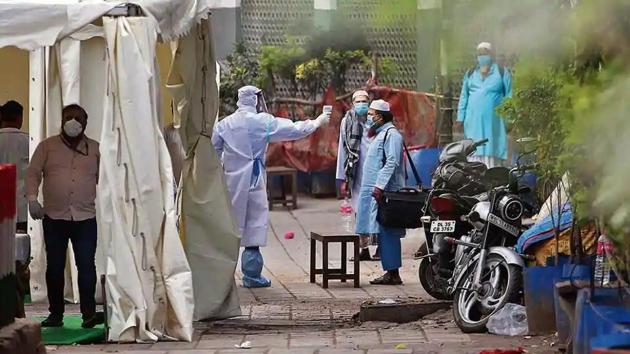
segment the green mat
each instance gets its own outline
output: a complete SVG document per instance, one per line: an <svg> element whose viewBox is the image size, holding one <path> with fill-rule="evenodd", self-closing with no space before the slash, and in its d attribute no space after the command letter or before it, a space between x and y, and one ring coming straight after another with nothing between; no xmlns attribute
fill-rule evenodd
<svg viewBox="0 0 630 354"><path fill-rule="evenodd" d="M54 327L46 328L42 327L41 331L43 343L47 345L61 345L82 344L86 344L103 342L105 339L105 334L104 327L102 324L90 329L85 329L81 327L82 320L80 315L66 315L64 318L64 327ZM39 322L45 318L33 318Z"/></svg>

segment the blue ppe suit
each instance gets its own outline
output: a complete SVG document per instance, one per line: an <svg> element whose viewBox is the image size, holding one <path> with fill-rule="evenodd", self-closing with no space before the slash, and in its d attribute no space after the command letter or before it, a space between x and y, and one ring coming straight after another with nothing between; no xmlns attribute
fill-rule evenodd
<svg viewBox="0 0 630 354"><path fill-rule="evenodd" d="M270 114L257 112L258 99L257 94L260 90L252 86L246 86L239 90L238 108L236 112L218 122L213 129L212 142L222 162L232 206L232 214L241 235L241 246L246 248L242 254L243 285L247 287L254 286L269 286L270 282L261 275L263 260L258 247L265 246L267 241L268 209L265 166L264 161L269 143L302 139L317 130L318 126L315 120L293 122L289 119L277 118Z"/></svg>
<svg viewBox="0 0 630 354"><path fill-rule="evenodd" d="M458 110L458 121L463 123L465 137L477 141L477 140L490 139L487 144L478 148L474 156L491 157L502 160L507 160L508 154L508 139L504 120L494 111L506 97L511 97L511 74L509 70L505 69L502 76L498 65L494 63L491 67L488 75L484 80L478 67L471 73L466 74L463 81Z"/></svg>
<svg viewBox="0 0 630 354"><path fill-rule="evenodd" d="M381 262L385 270L393 270L401 267L401 253L400 238L405 236L406 229L389 228L380 225L377 220L378 203L372 196L375 187L385 191L396 191L404 187L405 179L403 156L403 138L391 122L378 128L376 136L370 145L365 159L360 191L355 232L359 234L379 234L379 244L381 248ZM383 152L385 152L385 163L383 163ZM385 139L386 131L388 137Z"/></svg>

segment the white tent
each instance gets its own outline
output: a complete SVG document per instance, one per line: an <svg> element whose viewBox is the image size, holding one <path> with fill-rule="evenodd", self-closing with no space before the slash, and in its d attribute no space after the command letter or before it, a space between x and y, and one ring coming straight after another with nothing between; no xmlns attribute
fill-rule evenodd
<svg viewBox="0 0 630 354"><path fill-rule="evenodd" d="M61 106L76 102L86 107L90 116L87 134L101 142L101 169L98 190L99 252L97 266L99 272L105 273L110 330L108 339L114 341L152 341L171 338L183 340L192 339L192 319L223 318L241 314L233 276L238 254L239 237L229 214L229 205L222 172L209 138L217 111L218 94L208 15L211 9L223 6L222 1L198 0L139 0L130 2L139 5L147 16L105 16L121 10L120 2L98 1L0 1L0 47L12 45L31 51L30 128L32 149L41 140L59 131ZM179 193L183 247L177 232L171 167L161 131L163 123L159 113L160 91L155 49L158 38L172 41L173 61L168 80L182 125L182 139L187 149L187 157ZM36 299L44 295L42 240L39 224L30 220L29 230L33 239L33 294Z"/></svg>

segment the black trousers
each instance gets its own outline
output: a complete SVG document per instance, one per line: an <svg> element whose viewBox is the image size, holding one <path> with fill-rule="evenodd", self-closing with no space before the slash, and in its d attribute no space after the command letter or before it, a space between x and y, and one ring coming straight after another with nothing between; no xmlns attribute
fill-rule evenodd
<svg viewBox="0 0 630 354"><path fill-rule="evenodd" d="M96 279L95 257L97 242L97 224L95 218L82 221L76 221L56 220L45 217L43 221L44 237L47 261L46 280L48 290L49 310L51 315L61 317L64 312L64 275L68 242L72 242L78 274L78 282L80 297L80 308L84 319L89 319L95 315L96 307L95 301Z"/></svg>

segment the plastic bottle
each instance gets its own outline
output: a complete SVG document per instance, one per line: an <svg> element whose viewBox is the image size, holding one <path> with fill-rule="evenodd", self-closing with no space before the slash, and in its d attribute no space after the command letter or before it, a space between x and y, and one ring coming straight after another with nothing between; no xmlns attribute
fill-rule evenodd
<svg viewBox="0 0 630 354"><path fill-rule="evenodd" d="M602 234L598 239L597 246L597 252L595 264L595 269L594 280L596 285L607 286L609 285L610 281L611 266L610 265L610 253L612 249L612 243L606 236Z"/></svg>
<svg viewBox="0 0 630 354"><path fill-rule="evenodd" d="M517 304L507 303L503 307L494 314L490 316L486 326L489 332L497 335L518 336L526 335L529 331L526 311L525 307Z"/></svg>
<svg viewBox="0 0 630 354"><path fill-rule="evenodd" d="M351 204L348 199L349 198L345 198L340 207L340 212L344 229L344 231L349 233L353 233L353 209Z"/></svg>

